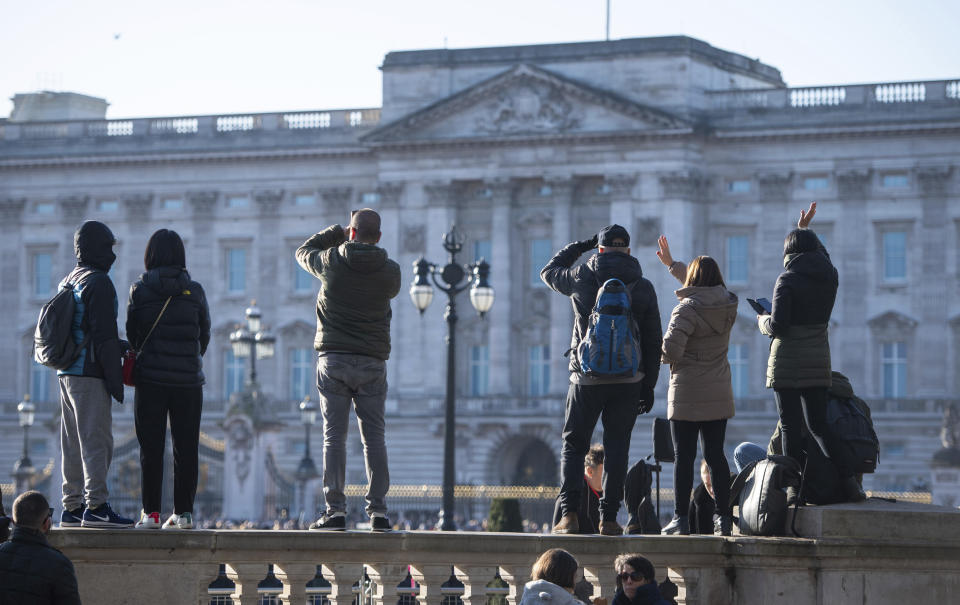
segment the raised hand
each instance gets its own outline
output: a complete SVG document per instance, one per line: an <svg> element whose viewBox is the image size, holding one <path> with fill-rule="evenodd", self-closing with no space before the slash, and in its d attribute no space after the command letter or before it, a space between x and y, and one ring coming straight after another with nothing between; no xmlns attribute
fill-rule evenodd
<svg viewBox="0 0 960 605"><path fill-rule="evenodd" d="M665 235L661 235L658 239L658 244L659 248L656 253L659 259L665 266L669 267L675 262L671 255L667 239Z"/></svg>
<svg viewBox="0 0 960 605"><path fill-rule="evenodd" d="M798 228L802 229L806 229L809 225L813 218L816 212L817 202L813 201L810 205L808 211L801 210L801 216L798 222Z"/></svg>

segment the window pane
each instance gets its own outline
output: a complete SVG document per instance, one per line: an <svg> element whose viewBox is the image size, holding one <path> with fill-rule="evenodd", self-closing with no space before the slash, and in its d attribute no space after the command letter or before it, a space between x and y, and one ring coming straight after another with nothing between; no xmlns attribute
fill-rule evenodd
<svg viewBox="0 0 960 605"><path fill-rule="evenodd" d="M162 205L163 210L178 210L182 209L183 205L183 200L176 198L168 198L163 200Z"/></svg>
<svg viewBox="0 0 960 605"><path fill-rule="evenodd" d="M298 194L294 196L294 204L298 206L309 206L315 204L315 198L313 194Z"/></svg>
<svg viewBox="0 0 960 605"><path fill-rule="evenodd" d="M235 357L232 349L227 349L224 355L224 398L229 399L232 394L241 391L243 387L244 375L244 359Z"/></svg>
<svg viewBox="0 0 960 605"><path fill-rule="evenodd" d="M490 240L479 240L474 243L474 261L478 261L482 258L486 260L489 263L492 257L492 246Z"/></svg>
<svg viewBox="0 0 960 605"><path fill-rule="evenodd" d="M552 257L552 251L550 239L535 239L531 241L530 254L530 270L529 285L536 287L546 287L540 278L540 272Z"/></svg>
<svg viewBox="0 0 960 605"><path fill-rule="evenodd" d="M908 175L904 174L887 174L882 176L882 186L885 188L903 188L909 185Z"/></svg>
<svg viewBox="0 0 960 605"><path fill-rule="evenodd" d="M809 190L820 190L828 188L828 179L825 177L808 177L804 179L803 185L804 189Z"/></svg>
<svg viewBox="0 0 960 605"><path fill-rule="evenodd" d="M229 196L227 199L227 206L230 208L240 208L248 206L250 200L245 196Z"/></svg>
<svg viewBox="0 0 960 605"><path fill-rule="evenodd" d="M37 402L45 402L50 401L50 372L46 367L32 360L30 375L30 394L32 399Z"/></svg>
<svg viewBox="0 0 960 605"><path fill-rule="evenodd" d="M906 343L901 342L882 343L881 350L882 378L883 382L883 397L897 398L906 396L907 361L906 352Z"/></svg>
<svg viewBox="0 0 960 605"><path fill-rule="evenodd" d="M107 200L98 202L98 210L102 212L115 212L118 210L119 206L118 202L114 200Z"/></svg>
<svg viewBox="0 0 960 605"><path fill-rule="evenodd" d="M241 248L231 248L227 250L228 292L233 293L237 293L245 291L245 280L246 258L245 249Z"/></svg>
<svg viewBox="0 0 960 605"><path fill-rule="evenodd" d="M51 215L55 213L55 206L53 203L49 203L43 202L36 205L34 210L36 214Z"/></svg>
<svg viewBox="0 0 960 605"><path fill-rule="evenodd" d="M906 279L906 233L901 231L883 233L883 276L885 280L901 280Z"/></svg>
<svg viewBox="0 0 960 605"><path fill-rule="evenodd" d="M291 383L290 394L291 398L299 400L312 393L315 373L314 364L313 349L300 348L298 349L292 349L290 353L291 367Z"/></svg>
<svg viewBox="0 0 960 605"><path fill-rule="evenodd" d="M489 380L489 347L484 345L471 347L470 352L470 392L471 396L484 396L488 394Z"/></svg>
<svg viewBox="0 0 960 605"><path fill-rule="evenodd" d="M744 235L730 236L727 239L727 254L726 281L732 283L745 283L748 279L748 237Z"/></svg>
<svg viewBox="0 0 960 605"><path fill-rule="evenodd" d="M33 256L33 271L34 293L37 296L44 296L49 294L51 290L52 272L52 255L48 253L38 253Z"/></svg>
<svg viewBox="0 0 960 605"><path fill-rule="evenodd" d="M733 393L735 397L742 397L747 396L749 392L748 381L748 350L746 345L738 343L731 343L728 350L728 360L730 365Z"/></svg>
<svg viewBox="0 0 960 605"><path fill-rule="evenodd" d="M748 180L736 180L728 182L728 191L731 193L745 193L750 191L751 187L751 182Z"/></svg>
<svg viewBox="0 0 960 605"><path fill-rule="evenodd" d="M312 292L314 288L314 277L306 271L294 260L293 262L294 279L293 290L298 293L308 292Z"/></svg>
<svg viewBox="0 0 960 605"><path fill-rule="evenodd" d="M544 345L539 345L530 348L529 359L529 369L528 392L530 396L542 396L548 394L550 377L549 368L549 353L548 346Z"/></svg>

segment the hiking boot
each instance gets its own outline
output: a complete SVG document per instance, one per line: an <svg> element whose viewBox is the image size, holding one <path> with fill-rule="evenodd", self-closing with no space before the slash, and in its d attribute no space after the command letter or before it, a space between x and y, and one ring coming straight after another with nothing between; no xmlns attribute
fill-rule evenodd
<svg viewBox="0 0 960 605"><path fill-rule="evenodd" d="M170 530L184 530L193 528L192 513L188 512L185 512L180 514L173 513L163 525L161 529Z"/></svg>
<svg viewBox="0 0 960 605"><path fill-rule="evenodd" d="M85 504L81 504L79 507L71 511L64 509L61 514L60 527L81 527L84 512L86 508Z"/></svg>
<svg viewBox="0 0 960 605"><path fill-rule="evenodd" d="M392 530L392 527L388 518L384 515L375 514L370 516L371 522L371 532L388 532Z"/></svg>
<svg viewBox="0 0 960 605"><path fill-rule="evenodd" d="M574 534L579 532L579 523L577 513L567 513L562 516L560 520L552 529L552 534Z"/></svg>
<svg viewBox="0 0 960 605"><path fill-rule="evenodd" d="M345 517L345 513L326 513L308 527L310 530L333 531L342 531L346 529ZM370 527L374 527L372 523Z"/></svg>
<svg viewBox="0 0 960 605"><path fill-rule="evenodd" d="M146 512L142 510L140 519L135 526L136 529L159 529L161 525L160 520L159 512L146 513Z"/></svg>
<svg viewBox="0 0 960 605"><path fill-rule="evenodd" d="M732 531L733 521L732 515L721 515L719 519L719 526L715 532L716 535L726 536L730 536Z"/></svg>
<svg viewBox="0 0 960 605"><path fill-rule="evenodd" d="M122 516L113 511L109 504L105 502L95 509L87 508L83 513L81 527L108 528L125 528L132 527L135 522L131 519Z"/></svg>
<svg viewBox="0 0 960 605"><path fill-rule="evenodd" d="M799 499L799 488L792 486L788 486L786 489L786 503L787 507L791 507L795 505Z"/></svg>
<svg viewBox="0 0 960 605"><path fill-rule="evenodd" d="M615 521L601 521L600 524L599 531L600 535L611 536L618 536L623 535L623 528Z"/></svg>
<svg viewBox="0 0 960 605"><path fill-rule="evenodd" d="M842 481L842 489L846 502L861 502L866 500L866 496L859 482L857 481L856 476L850 476Z"/></svg>
<svg viewBox="0 0 960 605"><path fill-rule="evenodd" d="M690 535L689 524L689 520L687 515L675 515L668 525L661 530L661 535Z"/></svg>

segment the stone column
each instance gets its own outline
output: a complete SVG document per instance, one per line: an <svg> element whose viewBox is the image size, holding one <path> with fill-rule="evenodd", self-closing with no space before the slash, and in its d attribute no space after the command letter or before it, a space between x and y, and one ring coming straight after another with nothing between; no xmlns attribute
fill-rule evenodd
<svg viewBox="0 0 960 605"><path fill-rule="evenodd" d="M18 381L9 374L10 368L20 376L29 376L29 368L32 361L27 357L30 353L29 349L25 351L23 345L21 327L8 320L20 315L19 310L31 308L26 296L21 287L21 283L30 283L29 272L27 281L23 279L21 272L25 266L29 267L30 259L23 263L22 241L23 231L21 221L26 202L26 198L5 198L0 201L0 233L9 248L17 250L18 254L5 254L0 259L0 272L4 285L0 292L0 302L8 318L0 332L4 342L14 346L5 346L0 354L0 363L9 370L5 386L0 387L0 395L15 402L25 391L18 389ZM74 264L66 265L56 262L54 266L59 270L52 276L52 280L59 280ZM57 463L51 484L56 486L57 498L49 500L59 505L59 465ZM57 247L61 249L65 248L72 254L72 241ZM54 439L57 446L59 451L59 439ZM57 398L57 394L52 392L51 397ZM18 367L20 363L26 363L26 366ZM58 455L54 460L58 463L60 459ZM56 288L57 283L53 281L52 286Z"/></svg>
<svg viewBox="0 0 960 605"><path fill-rule="evenodd" d="M417 600L420 605L441 605L443 600L442 585L451 577L451 566L447 564L415 564L410 567L411 578L421 585Z"/></svg>
<svg viewBox="0 0 960 605"><path fill-rule="evenodd" d="M568 370L569 358L562 355L571 348L572 328L574 316L570 299L550 290L549 297L550 326L549 330L550 364L550 392L562 398L568 392L570 374ZM573 179L548 180L547 185L551 187L553 199L553 223L552 244L554 254L572 241L586 237L586 234L572 233L572 199L575 189Z"/></svg>
<svg viewBox="0 0 960 605"><path fill-rule="evenodd" d="M259 582L266 578L267 568L266 563L234 563L226 562L226 576L235 583L235 591L231 596L235 603L242 605L259 605L259 596L257 591Z"/></svg>
<svg viewBox="0 0 960 605"><path fill-rule="evenodd" d="M316 576L316 564L297 562L295 563L278 563L274 565L274 574L283 584L283 591L280 596L284 605L301 605L307 601L306 584Z"/></svg>
<svg viewBox="0 0 960 605"><path fill-rule="evenodd" d="M528 581L532 562L521 565L503 565L499 566L500 577L509 585L509 591L506 598L508 605L518 605L522 597L523 590L525 583Z"/></svg>
<svg viewBox="0 0 960 605"><path fill-rule="evenodd" d="M488 338L490 354L490 394L509 398L512 394L512 365L523 360L510 359L512 307L514 301L513 285L518 283L520 273L513 269L518 265L523 267L517 256L525 253L522 246L515 243L512 216L512 204L514 185L509 181L497 181L486 184L491 190L493 211L491 233L491 264L490 281L496 293L496 300L487 317L490 324Z"/></svg>
<svg viewBox="0 0 960 605"><path fill-rule="evenodd" d="M206 285L205 289L208 293L220 290L220 284L224 283L225 270L221 265L221 259L213 231L213 219L219 193L213 190L187 192L186 198L192 209L192 236L187 253L187 259L192 277L202 284ZM207 300L209 304L213 305L213 301Z"/></svg>
<svg viewBox="0 0 960 605"><path fill-rule="evenodd" d="M150 222L151 213L154 197L152 193L138 193L125 195L121 199L126 214L128 239L124 256L131 259L142 258L138 250L144 249L152 233ZM127 272L124 276L115 271L115 285L120 303L120 316L117 321L122 328L125 324L125 316L126 310L125 299L126 287L135 281L144 268L140 263L128 266L123 262L122 267Z"/></svg>
<svg viewBox="0 0 960 605"><path fill-rule="evenodd" d="M362 563L331 563L322 565L323 576L331 583L331 592L328 598L332 605L352 605L354 598L352 590L353 584L363 577L364 567Z"/></svg>
<svg viewBox="0 0 960 605"><path fill-rule="evenodd" d="M441 268L448 262L448 255L442 246L443 234L448 232L456 220L456 201L458 190L455 183L447 181L436 181L425 184L423 190L427 200L424 229L424 257ZM429 393L436 393L440 398L444 397L446 380L446 349L445 338L447 326L443 317L448 299L447 295L435 288L433 303L421 317L420 328L426 345L422 350L426 355L426 364L415 366L419 368L425 367L435 369L419 378L424 382ZM469 302L463 294L457 296L458 306L458 316L463 317L466 311L464 304L469 306ZM412 265L408 265L410 278L408 285L412 282ZM462 252L458 257L458 262L463 260Z"/></svg>
<svg viewBox="0 0 960 605"><path fill-rule="evenodd" d="M407 294L412 273L401 261L401 249L400 234L401 230L399 205L404 186L404 182L380 182L376 189L380 197L379 213L381 217L381 228L382 236L379 245L387 251L388 257L400 264L401 274L401 286L399 294L391 303L394 318L391 324L391 340L392 352L396 352L401 345L402 339L400 332L402 328L398 315L399 309L402 305L411 306ZM388 397L394 395L390 392L389 385L397 384L398 364L396 360L396 355L391 354L393 361L388 363Z"/></svg>
<svg viewBox="0 0 960 605"><path fill-rule="evenodd" d="M319 190L323 203L323 212L327 219L328 224L339 224L345 227L349 224L350 214L350 202L352 199L353 189L350 187L327 187ZM316 231L318 231L329 225L323 225Z"/></svg>
<svg viewBox="0 0 960 605"><path fill-rule="evenodd" d="M867 385L867 360L872 357L867 354L871 340L869 329L864 316L864 301L870 297L868 290L869 276L876 273L875 251L869 249L866 241L856 237L835 237L836 242L830 242L830 248L836 249L832 257L837 265L840 278L838 293L833 316L841 325L835 337L831 333L831 347L834 352L832 358L843 363L843 368L834 363L834 368L844 373L854 385ZM836 172L835 176L841 215L834 233L863 233L873 227L868 221L866 204L871 176L870 169L849 169Z"/></svg>
<svg viewBox="0 0 960 605"><path fill-rule="evenodd" d="M599 565L585 565L583 568L584 578L593 586L592 601L596 602L597 599L601 599L609 605L612 605L616 590L616 579L617 573L610 561L606 561Z"/></svg>
<svg viewBox="0 0 960 605"><path fill-rule="evenodd" d="M397 592L396 585L405 577L407 570L407 564L397 563L372 563L367 566L367 574L374 585L372 599L372 605L389 605L395 601ZM424 590L423 585L420 590Z"/></svg>
<svg viewBox="0 0 960 605"><path fill-rule="evenodd" d="M487 584L495 577L498 569L494 566L478 566L472 565L468 567L464 566L454 566L454 573L457 579L464 584L464 593L461 599L465 605L485 605L486 601Z"/></svg>
<svg viewBox="0 0 960 605"><path fill-rule="evenodd" d="M922 217L918 235L920 256L912 266L919 269L907 271L911 277L912 307L919 310L920 319L915 340L915 353L907 351L911 360L907 385L916 385L910 390L918 397L948 397L952 386L951 376L956 368L948 368L949 332L943 328L948 318L948 295L955 281L947 272L948 260L947 255L949 236L948 230L952 228L948 211L947 191L953 167L945 165L918 168L915 173L922 192Z"/></svg>
<svg viewBox="0 0 960 605"><path fill-rule="evenodd" d="M637 180L637 175L618 174L606 176L604 183L610 187L610 224L619 224L624 227L630 232L634 223L633 190Z"/></svg>

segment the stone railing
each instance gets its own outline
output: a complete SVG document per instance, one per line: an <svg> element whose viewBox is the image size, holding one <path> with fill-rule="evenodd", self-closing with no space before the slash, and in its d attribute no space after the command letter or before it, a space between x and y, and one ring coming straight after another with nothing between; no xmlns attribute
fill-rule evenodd
<svg viewBox="0 0 960 605"><path fill-rule="evenodd" d="M377 108L350 109L252 114L162 117L110 120L79 120L19 123L6 121L0 124L0 140L81 138L114 139L142 136L204 136L255 131L269 131L286 130L293 131L368 128L379 124L381 110Z"/></svg>
<svg viewBox="0 0 960 605"><path fill-rule="evenodd" d="M706 93L714 110L758 109L798 109L901 104L946 103L960 103L960 80L940 80L936 81L883 83L795 88L783 88L712 91Z"/></svg>
<svg viewBox="0 0 960 605"><path fill-rule="evenodd" d="M676 587L678 604L777 603L900 603L922 594L930 598L924 602L948 602L960 589L960 577L955 574L960 552L955 513L939 513L904 504L884 518L862 511L836 508L834 521L819 507L803 508L798 524L803 535L826 536L818 539L691 536L561 536L495 533L392 532L220 531L55 530L50 541L74 561L84 603L119 604L151 602L208 605L214 580L216 595L229 594L235 604L254 605L266 594L277 595L283 604L303 605L311 595L324 594L332 605L352 605L355 585L365 575L370 581L370 605L394 605L400 594L414 594L421 605L441 605L445 596L458 595L465 605L485 605L489 594L502 594L509 605L517 605L535 559L548 548L563 548L576 555L596 605L612 602L616 585L613 561L618 553L640 553L654 562L658 581L668 578ZM877 538L845 538L844 528ZM498 577L507 588L487 588ZM226 578L217 576L221 565L225 566ZM410 578L420 586L411 591Z"/></svg>

